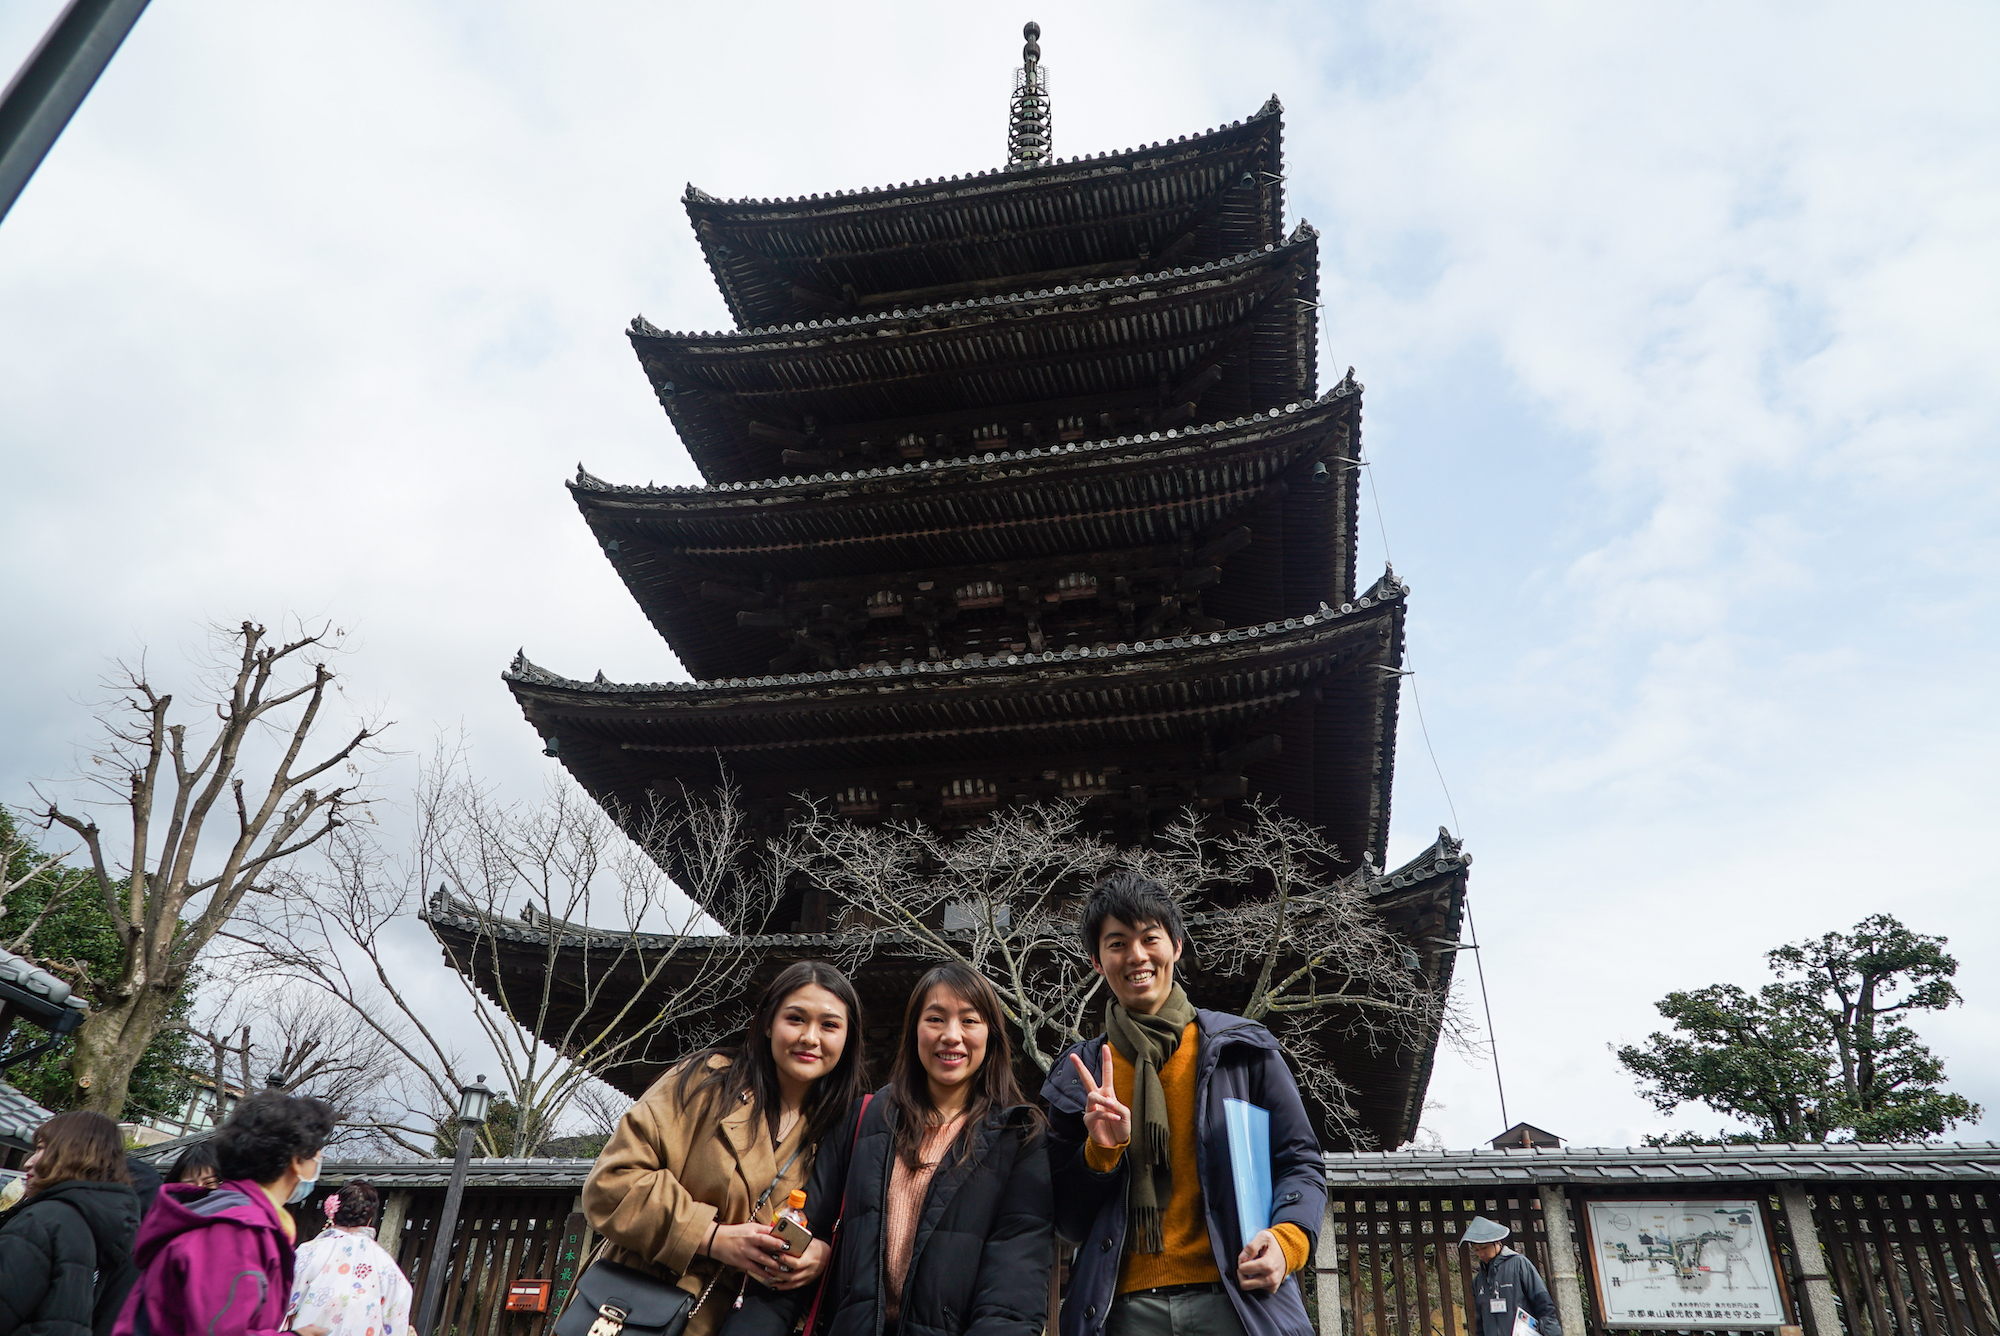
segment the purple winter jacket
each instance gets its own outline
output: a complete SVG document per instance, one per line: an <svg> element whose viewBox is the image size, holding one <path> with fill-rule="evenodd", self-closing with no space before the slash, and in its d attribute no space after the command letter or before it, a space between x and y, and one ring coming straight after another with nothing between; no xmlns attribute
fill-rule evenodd
<svg viewBox="0 0 2000 1336"><path fill-rule="evenodd" d="M132 1253L141 1273L113 1330L113 1336L272 1336L283 1331L294 1269L294 1246L271 1200L255 1182L240 1179L205 1190L190 1184L166 1184L142 1223Z"/></svg>

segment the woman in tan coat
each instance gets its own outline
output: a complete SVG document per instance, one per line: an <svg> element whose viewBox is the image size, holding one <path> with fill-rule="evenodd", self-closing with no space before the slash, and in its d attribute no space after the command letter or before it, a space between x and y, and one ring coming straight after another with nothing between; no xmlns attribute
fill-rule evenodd
<svg viewBox="0 0 2000 1336"><path fill-rule="evenodd" d="M739 1043L699 1053L662 1076L625 1114L583 1187L583 1207L590 1224L606 1241L605 1258L675 1281L689 1293L708 1296L690 1317L684 1336L711 1336L752 1279L775 1290L797 1289L817 1279L827 1248L816 1241L802 1256L791 1256L768 1225L791 1191L807 1184L818 1142L865 1090L859 1002L848 978L829 964L809 961L791 964L766 988Z"/></svg>

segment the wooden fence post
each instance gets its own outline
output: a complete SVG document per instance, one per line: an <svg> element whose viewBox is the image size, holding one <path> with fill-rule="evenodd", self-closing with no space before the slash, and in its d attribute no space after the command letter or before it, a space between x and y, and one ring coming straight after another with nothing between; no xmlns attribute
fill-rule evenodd
<svg viewBox="0 0 2000 1336"><path fill-rule="evenodd" d="M1585 1296L1574 1232L1571 1226L1564 1188L1559 1183L1539 1186L1544 1228L1553 1274L1547 1278L1557 1303L1558 1314L1565 1336L1583 1336L1586 1331Z"/></svg>
<svg viewBox="0 0 2000 1336"><path fill-rule="evenodd" d="M1314 1252L1315 1288L1317 1302L1319 1336L1343 1336L1343 1322L1340 1297L1340 1278L1333 1197L1329 1194L1326 1200L1320 1233Z"/></svg>
<svg viewBox="0 0 2000 1336"><path fill-rule="evenodd" d="M1842 1328L1831 1285L1827 1276L1825 1255L1813 1219L1810 1199L1804 1185L1796 1180L1778 1184L1778 1195L1790 1237L1802 1301L1803 1319L1809 1336L1841 1336Z"/></svg>

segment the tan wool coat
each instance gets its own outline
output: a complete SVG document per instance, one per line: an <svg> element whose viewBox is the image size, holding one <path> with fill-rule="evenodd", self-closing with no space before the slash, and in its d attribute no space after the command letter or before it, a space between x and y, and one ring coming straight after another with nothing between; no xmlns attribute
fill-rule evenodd
<svg viewBox="0 0 2000 1336"><path fill-rule="evenodd" d="M772 1190L761 1214L766 1220L783 1205L790 1190L805 1186L813 1163L810 1152L791 1159L805 1132L803 1117L782 1144L773 1148L768 1122L752 1118L750 1102L718 1111L711 1096L695 1092L688 1108L675 1097L676 1072L669 1071L630 1108L595 1163L582 1191L583 1210L592 1228L606 1240L605 1258L678 1281L682 1289L698 1295L720 1271L728 1271L689 1322L684 1336L714 1336L746 1278L701 1254L715 1225L744 1223L787 1159L792 1164ZM710 1067L727 1067L728 1058L710 1058Z"/></svg>

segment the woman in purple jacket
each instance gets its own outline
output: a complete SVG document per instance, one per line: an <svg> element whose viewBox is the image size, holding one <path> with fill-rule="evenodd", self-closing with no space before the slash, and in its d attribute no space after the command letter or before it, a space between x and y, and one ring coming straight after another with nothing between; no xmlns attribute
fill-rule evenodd
<svg viewBox="0 0 2000 1336"><path fill-rule="evenodd" d="M133 1254L142 1273L114 1329L114 1336L273 1336L282 1332L293 1278L295 1227L286 1205L307 1198L319 1174L321 1150L336 1125L333 1108L321 1100L266 1091L246 1097L214 1137L221 1181L211 1189L191 1184L167 1184L141 1226ZM296 1336L325 1336L325 1327L300 1328Z"/></svg>

